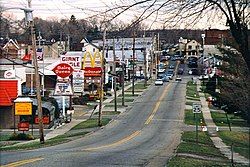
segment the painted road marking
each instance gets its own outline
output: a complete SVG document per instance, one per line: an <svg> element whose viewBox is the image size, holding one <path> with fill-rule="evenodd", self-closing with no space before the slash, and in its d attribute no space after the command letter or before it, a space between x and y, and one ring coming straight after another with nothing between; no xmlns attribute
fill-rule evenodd
<svg viewBox="0 0 250 167"><path fill-rule="evenodd" d="M152 120L157 111L158 110L161 103L161 102L165 96L165 95L167 92L169 88L172 83L169 83L165 89L164 90L162 94L155 105L155 106L151 114L148 118L145 123L145 125L148 125Z"/></svg>
<svg viewBox="0 0 250 167"><path fill-rule="evenodd" d="M45 158L32 158L34 159L29 159L18 161L11 163L1 166L2 167L16 167L30 163L38 161L43 159Z"/></svg>
<svg viewBox="0 0 250 167"><path fill-rule="evenodd" d="M97 147L83 149L83 150L88 151L96 150L105 148L112 147L122 144L132 139L138 135L139 135L141 131L139 130L137 131L136 131L130 135L125 138L123 138L123 139L111 144L101 146Z"/></svg>

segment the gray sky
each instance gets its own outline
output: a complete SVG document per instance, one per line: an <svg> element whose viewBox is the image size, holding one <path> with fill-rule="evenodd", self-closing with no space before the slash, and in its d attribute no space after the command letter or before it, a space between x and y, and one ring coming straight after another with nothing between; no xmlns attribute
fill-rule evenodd
<svg viewBox="0 0 250 167"><path fill-rule="evenodd" d="M44 19L54 19L58 20L63 19L69 19L71 15L75 15L76 19L84 19L88 18L88 17L106 9L116 2L120 2L120 0L32 0L31 3L33 11L33 16L38 17ZM27 7L27 0L0 0L0 6L4 8L4 9L9 8L17 7L19 8L23 8ZM204 20L200 20L200 24L193 28L207 29L212 28L225 29L224 22L218 21L210 22L209 23L205 17ZM24 18L24 11L11 9L12 10L6 10L3 14L3 16L13 19L20 19ZM126 15L121 15L119 19L125 21L129 20L129 21L133 19L135 15L138 15L135 10L126 13ZM184 23L175 28L186 28ZM161 28L159 24L155 23L153 28ZM147 24L151 24L152 19L149 18Z"/></svg>

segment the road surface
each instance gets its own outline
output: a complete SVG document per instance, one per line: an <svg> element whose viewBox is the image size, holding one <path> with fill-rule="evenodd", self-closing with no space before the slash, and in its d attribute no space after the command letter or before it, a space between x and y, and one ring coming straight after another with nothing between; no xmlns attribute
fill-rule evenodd
<svg viewBox="0 0 250 167"><path fill-rule="evenodd" d="M117 117L109 124L96 132L71 142L50 147L33 150L25 151L1 152L1 165L31 166L42 167L48 166L53 167L95 166L95 167L118 166L150 166L154 167L161 166L165 166L166 162L173 154L174 150L180 142L181 130L183 126L183 119L185 103L185 99L186 83L187 79L184 79L180 82L172 81L164 84L163 86L159 86L151 85L143 95L137 98L132 107Z"/></svg>

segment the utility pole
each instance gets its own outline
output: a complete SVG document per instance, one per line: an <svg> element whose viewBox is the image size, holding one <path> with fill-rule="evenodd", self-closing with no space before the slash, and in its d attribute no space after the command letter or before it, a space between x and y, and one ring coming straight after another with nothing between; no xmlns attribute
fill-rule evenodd
<svg viewBox="0 0 250 167"><path fill-rule="evenodd" d="M44 55L42 55L43 57L42 56L43 65L43 69L42 82L42 94L43 98L45 95L44 88L45 90L45 86L44 83L45 85L44 78L45 80L44 69ZM41 40L42 38L40 30L39 32L38 40L39 44L39 49L41 49ZM44 51L42 48L42 53Z"/></svg>
<svg viewBox="0 0 250 167"><path fill-rule="evenodd" d="M156 61L157 59L156 64L156 66L159 65L159 60L160 54L159 50L160 52L160 46L159 33L157 35L157 52L156 56L157 54ZM157 71L157 76L158 74L158 69Z"/></svg>
<svg viewBox="0 0 250 167"><path fill-rule="evenodd" d="M102 126L102 112L103 96L103 92L104 80L105 72L104 68L105 70L104 62L105 50L106 34L106 28L104 29L103 38L103 48L102 52L101 65L101 80L100 85L101 83L100 88L101 86L100 90L101 88L100 93L101 91L100 96L99 107L98 122L98 126Z"/></svg>
<svg viewBox="0 0 250 167"><path fill-rule="evenodd" d="M135 72L134 74L135 68L135 32L133 32L133 48L132 63L132 75L133 73L132 77L133 75L132 82L132 94L134 97L134 93L135 81Z"/></svg>
<svg viewBox="0 0 250 167"><path fill-rule="evenodd" d="M125 62L124 48L124 40L122 37L122 106L125 106L125 101L124 88L125 74L124 70L125 70L124 66L125 64L124 60Z"/></svg>
<svg viewBox="0 0 250 167"><path fill-rule="evenodd" d="M114 83L113 81L114 87L114 107L116 113L117 111L117 94L116 90L117 92L116 87L116 62L115 47L115 40L113 37L113 76L114 80L113 78Z"/></svg>
<svg viewBox="0 0 250 167"><path fill-rule="evenodd" d="M44 137L43 120L42 105L41 101L40 86L40 79L38 69L38 65L36 51L36 39L34 29L34 24L33 20L29 22L29 24L31 31L32 48L33 52L33 61L35 72L36 87L37 105L38 115L39 127L40 143L43 144L44 144ZM28 7L31 8L31 0L28 0Z"/></svg>
<svg viewBox="0 0 250 167"><path fill-rule="evenodd" d="M146 53L146 49L145 34L145 30L144 32L144 44L143 48L144 62L144 85L145 89L147 85L147 66Z"/></svg>

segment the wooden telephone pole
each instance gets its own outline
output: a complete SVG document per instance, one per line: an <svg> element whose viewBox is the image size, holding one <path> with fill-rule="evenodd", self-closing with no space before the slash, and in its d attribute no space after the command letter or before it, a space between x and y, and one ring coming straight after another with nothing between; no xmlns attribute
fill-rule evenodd
<svg viewBox="0 0 250 167"><path fill-rule="evenodd" d="M40 90L40 78L38 70L38 64L36 52L36 36L34 30L34 24L33 20L29 22L29 24L31 31L32 48L33 52L33 61L35 73L35 79L37 101L38 118L39 124L39 129L40 143L43 144L45 142L44 139L43 119L42 106ZM31 8L31 0L28 0L28 7Z"/></svg>

